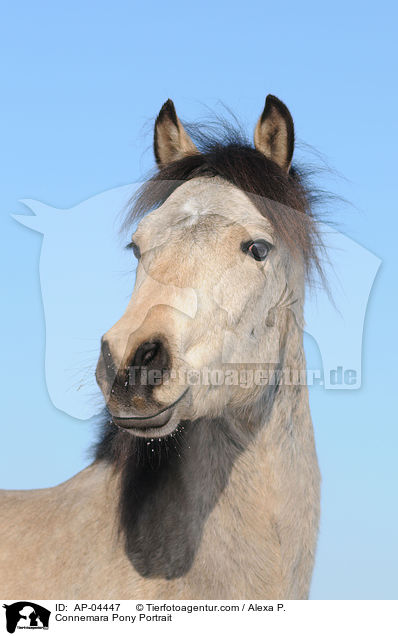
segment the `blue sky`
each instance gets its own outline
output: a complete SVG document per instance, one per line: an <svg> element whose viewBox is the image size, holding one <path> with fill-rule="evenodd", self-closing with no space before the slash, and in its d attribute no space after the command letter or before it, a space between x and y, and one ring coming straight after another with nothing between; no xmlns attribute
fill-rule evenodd
<svg viewBox="0 0 398 636"><path fill-rule="evenodd" d="M220 100L235 112L251 134L268 92L284 100L294 116L297 137L318 149L341 176L324 175L322 185L348 200L349 206L336 201L328 213L342 232L383 260L370 296L364 329L362 388L354 391L311 389L311 404L323 481L322 524L311 598L397 598L397 432L395 408L396 321L395 264L397 226L396 181L396 153L398 98L396 79L396 6L391 2L368 3L262 2L248 1L243 3L121 2L17 2L3 6L0 33L2 53L1 212L5 290L2 315L3 351L3 418L0 469L0 486L7 488L45 487L70 477L87 463L87 449L96 436L92 422L78 420L54 407L47 391L44 368L46 330L39 275L42 236L16 223L9 215L28 213L20 199L36 199L54 207L68 209L103 191L136 182L153 166L151 125L162 103L171 96L182 119L194 121L206 114L206 106L221 111ZM88 253L96 253L96 233L85 230ZM314 347L308 342L308 357L317 357Z"/></svg>

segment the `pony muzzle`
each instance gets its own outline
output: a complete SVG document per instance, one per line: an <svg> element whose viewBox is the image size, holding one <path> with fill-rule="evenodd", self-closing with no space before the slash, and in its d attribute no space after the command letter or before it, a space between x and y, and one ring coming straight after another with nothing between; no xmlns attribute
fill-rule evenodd
<svg viewBox="0 0 398 636"><path fill-rule="evenodd" d="M176 405L183 401L187 394L189 389L187 387L179 397L171 404L162 408L155 414L146 416L134 415L127 417L112 416L112 422L121 428L137 434L144 432L157 434L160 430L164 430L172 418Z"/></svg>
<svg viewBox="0 0 398 636"><path fill-rule="evenodd" d="M118 366L112 353L111 346L107 339L102 340L101 353L96 372L96 378L106 400L108 410L114 423L119 427L138 435L148 431L156 435L163 434L163 429L168 431L179 425L174 416L177 405L186 397L188 390L183 387L172 387L167 391L164 385L168 378L171 367L171 357L168 345L164 338L157 336L146 340L133 348L122 360ZM157 394L162 390L162 400L158 399ZM169 397L164 399L166 393Z"/></svg>

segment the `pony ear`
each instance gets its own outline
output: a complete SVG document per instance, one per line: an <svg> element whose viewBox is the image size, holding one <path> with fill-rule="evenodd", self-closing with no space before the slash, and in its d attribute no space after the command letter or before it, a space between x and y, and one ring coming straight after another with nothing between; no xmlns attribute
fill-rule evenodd
<svg viewBox="0 0 398 636"><path fill-rule="evenodd" d="M256 149L263 153L266 157L277 163L284 171L289 172L292 159L294 147L294 126L292 117L288 109L285 104L273 95L268 95L266 99L265 106L262 114L258 121L254 135L254 142Z"/></svg>
<svg viewBox="0 0 398 636"><path fill-rule="evenodd" d="M198 150L186 132L178 117L172 100L168 99L163 105L156 120L154 135L154 151L156 160L159 166L163 166L186 156L198 153Z"/></svg>

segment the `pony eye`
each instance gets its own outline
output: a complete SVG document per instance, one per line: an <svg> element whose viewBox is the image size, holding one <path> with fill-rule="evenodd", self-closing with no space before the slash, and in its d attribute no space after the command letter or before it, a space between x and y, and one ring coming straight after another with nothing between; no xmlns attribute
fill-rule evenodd
<svg viewBox="0 0 398 636"><path fill-rule="evenodd" d="M140 248L138 246L134 241L131 241L125 248L133 251L135 257L139 260L141 256Z"/></svg>
<svg viewBox="0 0 398 636"><path fill-rule="evenodd" d="M271 244L266 241L262 239L258 239L260 240L252 241L243 245L242 244L242 249L245 253L249 253L257 261L264 261L268 254L271 248Z"/></svg>

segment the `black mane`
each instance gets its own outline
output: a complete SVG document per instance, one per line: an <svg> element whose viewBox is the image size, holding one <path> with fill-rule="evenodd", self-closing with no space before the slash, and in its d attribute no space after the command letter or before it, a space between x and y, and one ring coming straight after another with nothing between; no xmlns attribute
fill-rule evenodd
<svg viewBox="0 0 398 636"><path fill-rule="evenodd" d="M120 528L124 536L126 554L135 568L142 576L149 577L159 576L168 579L184 576L191 567L200 542L205 522L227 484L233 464L252 438L253 433L243 433L232 417L228 421L223 418L201 418L193 422L182 422L174 434L166 438L150 440L136 437L109 424L109 418L104 425L102 437L96 448L96 459L107 462L116 470L121 472L121 488L119 504Z"/></svg>
<svg viewBox="0 0 398 636"><path fill-rule="evenodd" d="M193 421L182 421L173 435L158 439L138 438L110 423L109 413L105 410L100 440L95 448L95 460L105 462L121 475L121 488L119 502L119 530L123 533L126 553L137 572L146 577L162 577L169 579L183 576L190 570L199 546L205 523L227 485L231 471L238 457L254 440L264 421L271 411L275 397L279 390L279 383L267 387L267 395L258 412L245 413L245 427L240 420L241 415L229 413L223 417L213 418L203 417Z"/></svg>
<svg viewBox="0 0 398 636"><path fill-rule="evenodd" d="M322 277L321 258L323 246L313 205L321 198L320 192L310 185L306 170L293 164L288 174L249 143L240 129L232 127L229 123L222 121L217 126L207 129L201 125L185 126L193 138L200 153L188 156L162 167L150 178L145 182L131 202L131 206L123 227L126 228L152 210L160 206L181 184L198 177L221 177L247 194L263 216L269 220L276 234L289 248L292 252L303 256L308 276L314 268Z"/></svg>

